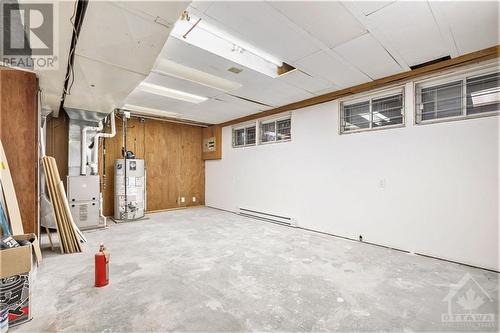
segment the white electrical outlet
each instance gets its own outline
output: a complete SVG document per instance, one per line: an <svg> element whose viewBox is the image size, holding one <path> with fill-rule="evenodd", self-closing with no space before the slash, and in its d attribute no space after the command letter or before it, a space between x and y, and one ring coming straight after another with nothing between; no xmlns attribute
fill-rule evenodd
<svg viewBox="0 0 500 333"><path fill-rule="evenodd" d="M196 197L193 196L192 198L192 202L196 202Z"/></svg>
<svg viewBox="0 0 500 333"><path fill-rule="evenodd" d="M181 197L181 203L185 203L185 197Z"/></svg>

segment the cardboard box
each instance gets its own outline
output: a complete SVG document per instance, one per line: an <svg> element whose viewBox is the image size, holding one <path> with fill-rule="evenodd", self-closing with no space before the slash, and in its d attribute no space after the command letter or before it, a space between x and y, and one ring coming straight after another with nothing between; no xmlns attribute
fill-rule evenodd
<svg viewBox="0 0 500 333"><path fill-rule="evenodd" d="M37 265L33 265L33 259L37 264L41 261L41 256L39 250L38 240L35 234L27 234L23 235L12 236L16 241L29 240L31 244L13 248L0 250L0 304L6 305L9 309L9 327L15 326L31 319L31 297L32 279Z"/></svg>

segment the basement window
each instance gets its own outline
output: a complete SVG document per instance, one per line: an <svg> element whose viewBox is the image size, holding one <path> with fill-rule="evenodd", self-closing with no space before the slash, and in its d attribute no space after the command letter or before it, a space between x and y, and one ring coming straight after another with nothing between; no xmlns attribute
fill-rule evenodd
<svg viewBox="0 0 500 333"><path fill-rule="evenodd" d="M416 84L416 123L420 123L464 119L479 116L496 115L500 110L500 72L489 73L482 73L478 75L470 74L444 79L438 79Z"/></svg>
<svg viewBox="0 0 500 333"><path fill-rule="evenodd" d="M286 116L288 117L262 121L260 123L260 143L268 143L290 141L291 139L291 116Z"/></svg>
<svg viewBox="0 0 500 333"><path fill-rule="evenodd" d="M371 130L390 127L398 127L404 125L404 96L402 88L397 88L399 89L371 96L350 101L340 102L341 114L341 133L347 133Z"/></svg>
<svg viewBox="0 0 500 333"><path fill-rule="evenodd" d="M233 128L233 147L242 147L254 145L256 144L256 125L251 125L249 126Z"/></svg>

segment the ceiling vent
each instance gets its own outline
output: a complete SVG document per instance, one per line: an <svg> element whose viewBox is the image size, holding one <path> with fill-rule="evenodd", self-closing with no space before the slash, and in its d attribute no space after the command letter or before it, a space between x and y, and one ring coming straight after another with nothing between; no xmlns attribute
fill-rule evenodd
<svg viewBox="0 0 500 333"><path fill-rule="evenodd" d="M236 67L231 67L227 70L230 72L235 73L233 74L238 74L242 72L244 70Z"/></svg>

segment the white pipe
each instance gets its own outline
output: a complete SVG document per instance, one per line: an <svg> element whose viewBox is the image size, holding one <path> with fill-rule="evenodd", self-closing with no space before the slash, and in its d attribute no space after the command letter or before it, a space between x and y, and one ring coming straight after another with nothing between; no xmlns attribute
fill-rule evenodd
<svg viewBox="0 0 500 333"><path fill-rule="evenodd" d="M107 220L106 216L103 215L103 196L101 191L100 196L100 209L99 207L100 216L103 221L104 226L102 227L106 228L107 226Z"/></svg>
<svg viewBox="0 0 500 333"><path fill-rule="evenodd" d="M84 126L81 131L81 175L86 175L87 159L87 131L101 131L103 128L102 122L101 124L100 122L98 127L86 126Z"/></svg>
<svg viewBox="0 0 500 333"><path fill-rule="evenodd" d="M91 163L91 171L94 175L98 174L98 158L99 142L99 138L111 138L115 136L116 134L115 117L115 113L114 111L110 114L111 120L111 133L103 133L101 132L96 134L94 138L94 144L92 152Z"/></svg>

